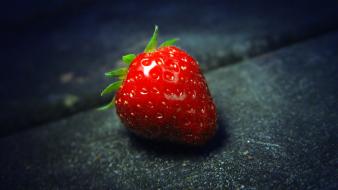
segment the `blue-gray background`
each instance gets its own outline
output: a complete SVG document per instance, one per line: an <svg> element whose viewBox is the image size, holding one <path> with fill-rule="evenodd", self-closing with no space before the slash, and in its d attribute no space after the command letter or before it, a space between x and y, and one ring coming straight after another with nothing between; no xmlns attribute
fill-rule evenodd
<svg viewBox="0 0 338 190"><path fill-rule="evenodd" d="M338 19L338 1L215 1L136 1L76 0L70 1L14 0L1 3L0 10L0 54L1 58L0 81L0 169L0 185L8 189L139 189L197 189L286 189L337 189L338 174L336 170L338 163L337 123ZM177 45L188 52L198 60L207 80L217 106L219 131L211 144L199 149L145 141L126 132L113 111L98 113L94 108L107 102L111 97L100 97L99 93L110 81L102 76L104 72L122 64L119 58L124 54L142 51L156 23L160 28L160 40L177 37L181 39Z"/></svg>

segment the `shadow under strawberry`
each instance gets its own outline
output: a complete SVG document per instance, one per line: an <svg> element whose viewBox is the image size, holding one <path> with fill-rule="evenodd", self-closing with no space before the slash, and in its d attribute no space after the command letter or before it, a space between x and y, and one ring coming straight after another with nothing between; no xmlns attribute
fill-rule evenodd
<svg viewBox="0 0 338 190"><path fill-rule="evenodd" d="M208 156L211 152L215 152L225 146L228 142L229 138L229 134L227 133L228 123L226 118L221 117L217 119L217 125L218 127L215 136L206 144L202 146L198 146L186 145L168 142L164 142L160 141L146 139L136 135L132 132L128 132L128 136L129 136L132 148L139 150L144 150L150 153L150 154L154 154L158 156L166 156L176 158L182 158L194 156ZM220 116L224 115L218 112Z"/></svg>

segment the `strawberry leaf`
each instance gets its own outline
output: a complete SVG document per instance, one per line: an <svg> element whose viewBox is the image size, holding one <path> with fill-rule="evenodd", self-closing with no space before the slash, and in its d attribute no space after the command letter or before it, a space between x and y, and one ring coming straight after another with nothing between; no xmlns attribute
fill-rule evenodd
<svg viewBox="0 0 338 190"><path fill-rule="evenodd" d="M156 50L157 45L158 41L157 39L158 35L158 27L156 24L155 27L154 32L147 45L144 51L145 52L151 52L155 50Z"/></svg>
<svg viewBox="0 0 338 190"><path fill-rule="evenodd" d="M176 43L179 39L178 38L175 38L167 40L166 41L162 43L159 47L165 47L170 46Z"/></svg>
<svg viewBox="0 0 338 190"><path fill-rule="evenodd" d="M105 105L98 108L96 109L99 111L104 111L110 109L114 107L114 98L112 101Z"/></svg>
<svg viewBox="0 0 338 190"><path fill-rule="evenodd" d="M111 71L105 73L105 76L110 77L119 77L124 76L127 72L128 70L129 69L124 67L122 68L115 69Z"/></svg>
<svg viewBox="0 0 338 190"><path fill-rule="evenodd" d="M134 54L129 54L122 56L122 61L127 64L129 65L136 57L136 55Z"/></svg>
<svg viewBox="0 0 338 190"><path fill-rule="evenodd" d="M121 85L122 85L122 81L117 81L113 83L112 83L108 86L101 92L101 96L111 93L113 91L118 90Z"/></svg>

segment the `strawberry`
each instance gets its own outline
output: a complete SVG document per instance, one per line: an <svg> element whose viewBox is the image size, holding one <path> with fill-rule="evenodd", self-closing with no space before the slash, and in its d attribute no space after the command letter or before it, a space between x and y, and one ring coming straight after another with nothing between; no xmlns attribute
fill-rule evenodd
<svg viewBox="0 0 338 190"><path fill-rule="evenodd" d="M125 127L134 133L145 138L191 145L203 145L215 134L216 128L216 113L214 104L205 79L196 60L184 51L172 45L178 40L172 39L164 42L157 48L158 27L155 25L155 31L144 52L137 55L129 54L121 58L129 66L104 73L109 77L119 77L120 80L109 85L101 94L102 95L109 93L117 89L117 91L112 102L102 108L103 109L112 108L115 103L117 113Z"/></svg>

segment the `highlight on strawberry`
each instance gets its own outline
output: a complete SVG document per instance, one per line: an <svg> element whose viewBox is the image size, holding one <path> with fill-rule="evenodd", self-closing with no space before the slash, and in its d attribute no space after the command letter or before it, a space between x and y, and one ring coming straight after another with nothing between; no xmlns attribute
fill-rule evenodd
<svg viewBox="0 0 338 190"><path fill-rule="evenodd" d="M110 103L98 109L103 110L115 107L118 116L126 128L137 135L145 138L182 144L193 145L202 145L207 143L214 135L216 131L216 109L205 79L196 60L187 53L174 45L177 39L172 39L165 41L158 46L158 27L155 25L155 30L146 47L142 53L138 54L128 54L121 57L126 66L105 73L106 77L117 79L116 81L107 86L101 93L102 96L116 91L115 96Z"/></svg>

